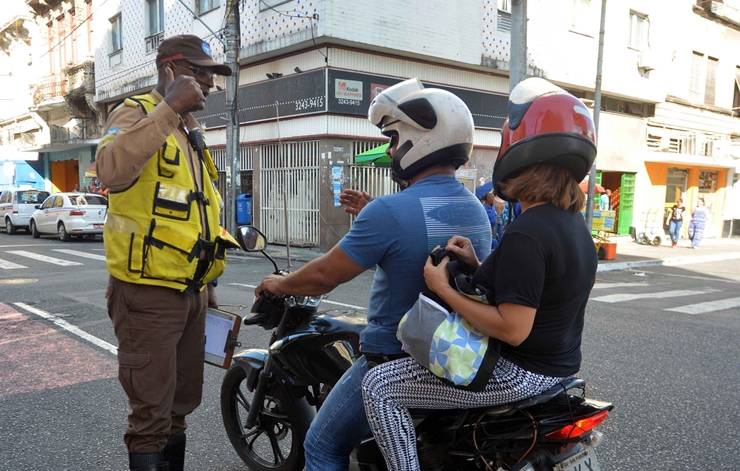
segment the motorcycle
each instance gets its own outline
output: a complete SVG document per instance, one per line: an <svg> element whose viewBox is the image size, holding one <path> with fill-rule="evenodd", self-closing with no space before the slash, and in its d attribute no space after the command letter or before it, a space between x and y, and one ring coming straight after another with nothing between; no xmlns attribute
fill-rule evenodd
<svg viewBox="0 0 740 471"><path fill-rule="evenodd" d="M303 441L311 422L331 388L359 356L359 334L366 323L345 311L318 312L321 297L305 296L276 296L265 292L255 302L251 310L254 316L243 319L244 325L256 325L272 331L268 349L245 349L235 354L221 385L221 412L226 432L234 448L249 469L257 471L288 471L304 469ZM499 470L532 471L550 470L561 471L600 470L595 450L603 435L596 429L608 416L614 405L585 397L585 380L573 377L536 396L514 403L485 408L460 410L412 410L417 436L417 445L422 469L433 471ZM362 471L386 471L382 455L373 438L367 438L352 452L351 469ZM276 273L282 273L273 259L264 252L267 238L253 226L241 226L237 235L241 247L248 252L260 252L272 262Z"/></svg>

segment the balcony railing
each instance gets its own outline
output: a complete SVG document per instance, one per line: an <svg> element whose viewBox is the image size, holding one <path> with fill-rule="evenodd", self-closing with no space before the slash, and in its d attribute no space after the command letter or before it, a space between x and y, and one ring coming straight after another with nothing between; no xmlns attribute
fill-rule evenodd
<svg viewBox="0 0 740 471"><path fill-rule="evenodd" d="M59 143L67 143L71 141L82 140L87 139L89 132L86 123L82 122L79 126L75 126L72 130L61 126L51 125L49 126L50 136L50 143L54 144Z"/></svg>
<svg viewBox="0 0 740 471"><path fill-rule="evenodd" d="M647 134L646 142L648 149L652 151L694 155L719 158L734 157L738 157L737 152L737 145L727 136L688 131L683 131L649 126Z"/></svg>
<svg viewBox="0 0 740 471"><path fill-rule="evenodd" d="M163 32L159 32L145 38L146 54L153 53L151 52L156 52L164 36Z"/></svg>
<svg viewBox="0 0 740 471"><path fill-rule="evenodd" d="M67 75L67 89L68 93L80 92L83 93L94 93L94 65L92 61L88 61L68 67L66 71Z"/></svg>
<svg viewBox="0 0 740 471"><path fill-rule="evenodd" d="M33 101L35 105L39 104L57 97L62 97L66 94L67 88L67 80L57 80L55 76L51 79L46 80L36 85L33 96Z"/></svg>

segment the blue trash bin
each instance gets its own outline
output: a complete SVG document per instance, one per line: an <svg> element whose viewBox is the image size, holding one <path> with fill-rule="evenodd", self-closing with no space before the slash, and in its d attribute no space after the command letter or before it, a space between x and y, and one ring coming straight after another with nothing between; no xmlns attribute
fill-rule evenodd
<svg viewBox="0 0 740 471"><path fill-rule="evenodd" d="M236 200L236 221L238 225L242 225L251 224L252 220L252 198L251 194L240 194Z"/></svg>

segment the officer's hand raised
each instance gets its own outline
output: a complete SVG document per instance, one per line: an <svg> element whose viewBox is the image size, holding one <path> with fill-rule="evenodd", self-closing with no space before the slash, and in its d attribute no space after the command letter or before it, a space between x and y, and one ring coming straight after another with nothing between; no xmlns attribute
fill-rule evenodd
<svg viewBox="0 0 740 471"><path fill-rule="evenodd" d="M164 98L168 105L177 113L183 115L187 113L203 109L205 106L205 97L199 84L193 77L184 75L174 78L174 74L170 66L166 66L165 98Z"/></svg>

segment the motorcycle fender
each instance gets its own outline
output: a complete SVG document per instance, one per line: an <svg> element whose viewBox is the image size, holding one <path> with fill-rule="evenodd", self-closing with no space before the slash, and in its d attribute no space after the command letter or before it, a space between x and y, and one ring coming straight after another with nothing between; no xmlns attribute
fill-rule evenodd
<svg viewBox="0 0 740 471"><path fill-rule="evenodd" d="M244 370L246 374L246 385L250 391L254 391L260 374L264 367L268 356L268 351L264 349L248 349L236 353L232 358L233 363Z"/></svg>

